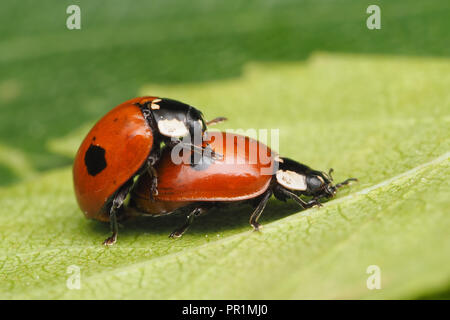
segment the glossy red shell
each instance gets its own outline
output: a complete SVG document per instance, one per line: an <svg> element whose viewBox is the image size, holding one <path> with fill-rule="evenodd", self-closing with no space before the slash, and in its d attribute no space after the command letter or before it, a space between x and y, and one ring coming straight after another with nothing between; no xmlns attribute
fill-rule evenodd
<svg viewBox="0 0 450 320"><path fill-rule="evenodd" d="M158 194L155 198L156 202L161 201L186 202L203 201L239 201L253 198L263 193L269 186L273 173L274 155L267 146L251 138L235 134L220 132L209 132L210 147L217 153L223 155L223 159L215 161L205 166L192 167L189 162L189 156L185 158L185 162L176 165L172 160L170 150L166 150L156 168L158 177ZM136 199L140 202L144 199L149 199L149 175L143 175L138 181L133 192Z"/></svg>
<svg viewBox="0 0 450 320"><path fill-rule="evenodd" d="M143 97L129 100L114 108L98 121L88 134L82 143L76 155L73 167L73 175L75 195L79 205L86 217L105 221L109 221L109 215L104 211L104 207L109 198L126 182L135 175L145 162L151 151L154 139L152 132L140 109L135 103L142 103L146 101L152 101L156 97Z"/></svg>

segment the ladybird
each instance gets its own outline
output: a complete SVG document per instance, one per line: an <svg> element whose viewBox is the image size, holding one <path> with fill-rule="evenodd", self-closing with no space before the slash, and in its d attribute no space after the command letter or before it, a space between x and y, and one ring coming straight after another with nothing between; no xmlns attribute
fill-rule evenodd
<svg viewBox="0 0 450 320"><path fill-rule="evenodd" d="M185 224L171 233L169 237L181 237L195 218L213 207L219 207L238 202L246 202L254 206L254 210L250 218L250 224L256 231L262 229L258 220L272 194L279 200L284 201L291 199L298 203L304 209L316 206L321 206L320 199L333 197L338 189L358 179L350 178L334 186L331 175L332 169L327 173L315 170L305 165L288 158L282 158L273 152L265 145L251 138L234 134L221 132L218 137L209 143L209 147L223 155L222 160L215 160L208 157L203 157L200 163L193 165L188 162L174 163L171 150L165 149L159 162L155 167L158 177L158 195L153 199L149 198L148 191L151 184L151 177L148 173L140 176L132 190L129 208L139 214L154 216L166 215L182 208L190 209ZM299 196L307 196L311 198L308 202ZM208 137L216 133L208 133Z"/></svg>
<svg viewBox="0 0 450 320"><path fill-rule="evenodd" d="M112 235L104 241L105 245L115 244L117 237L117 219L124 219L122 207L136 176L149 170L154 171L153 167L161 155L161 143L171 146L180 144L197 152L199 147L181 139L189 135L193 137L197 132L203 133L208 125L224 121L223 117L207 122L203 119L202 113L190 105L171 99L146 96L129 100L115 107L99 120L89 132L81 144L76 155L73 166L73 178L75 195L80 208L87 218L110 222L112 230ZM157 178L153 173L149 190L150 197L157 194Z"/></svg>

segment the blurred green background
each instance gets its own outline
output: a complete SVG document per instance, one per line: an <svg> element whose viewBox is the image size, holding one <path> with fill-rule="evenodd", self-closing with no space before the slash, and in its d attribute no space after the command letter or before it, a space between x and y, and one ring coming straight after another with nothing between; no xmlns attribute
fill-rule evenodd
<svg viewBox="0 0 450 320"><path fill-rule="evenodd" d="M450 2L446 0L426 1L412 0L378 1L334 0L213 0L91 1L5 1L0 6L0 298L264 298L449 298L450 221L449 215L450 167ZM120 230L118 245L107 249L99 245L109 232L109 225L84 219L74 199L70 167L77 147L93 123L111 108L128 99L145 94L165 96L187 102L201 109L207 118L226 115L230 120L217 128L279 128L281 153L324 171L333 165L337 181L355 175L361 182L342 191L322 208L302 211L294 204L271 201L260 220L265 227L262 233L251 233L248 223L250 208L217 210L196 222L184 237L173 242L166 236L185 219L181 216L132 221ZM383 290L366 289L366 267L373 264L381 265ZM81 30L66 29L66 8L73 3L81 6ZM68 265L82 266L83 290L67 290ZM372 3L381 6L381 30L366 29L367 9Z"/></svg>
<svg viewBox="0 0 450 320"><path fill-rule="evenodd" d="M438 1L403 0L392 1L310 0L253 0L213 1L207 0L185 1L48 1L5 1L1 3L0 22L0 185L8 185L52 168L70 165L72 158L53 151L48 141L69 134L82 126L93 122L118 103L137 95L144 84L180 84L206 82L239 77L246 63L258 61L304 61L315 51L412 56L437 56L448 57L450 53L450 3L444 0ZM382 12L382 30L369 31L366 27L366 8L373 3L380 5ZM66 27L66 9L71 3L81 6L82 29L69 31ZM199 106L212 118L207 106ZM183 101L183 96L173 97Z"/></svg>

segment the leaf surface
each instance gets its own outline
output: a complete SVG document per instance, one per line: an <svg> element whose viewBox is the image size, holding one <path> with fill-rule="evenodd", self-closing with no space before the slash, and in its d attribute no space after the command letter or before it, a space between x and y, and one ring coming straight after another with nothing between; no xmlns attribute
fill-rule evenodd
<svg viewBox="0 0 450 320"><path fill-rule="evenodd" d="M302 298L411 298L449 292L450 274L449 162L450 123L450 61L446 59L414 58L316 53L304 63L267 63L246 65L243 75L235 79L186 85L144 85L137 94L157 93L162 96L180 97L201 108L208 118L227 116L230 120L217 128L279 129L280 143L277 148L281 154L298 160L320 170L335 169L335 180L339 181L351 176L359 177L360 183L341 191L336 198L325 203L323 208L300 211L294 203L271 200L261 219L264 228L261 233L252 232L248 223L251 207L234 207L214 211L197 220L182 239L172 240L166 236L185 220L183 216L142 219L128 222L121 228L117 245L109 249L100 245L109 232L108 225L84 219L74 200L70 168L56 170L16 185L0 189L0 298L193 298L297 299ZM67 155L73 154L85 133L81 128L48 143L53 149ZM381 271L382 290L369 290L366 285L369 265L378 265ZM81 290L69 290L66 284L68 277L67 268L73 265L81 267Z"/></svg>

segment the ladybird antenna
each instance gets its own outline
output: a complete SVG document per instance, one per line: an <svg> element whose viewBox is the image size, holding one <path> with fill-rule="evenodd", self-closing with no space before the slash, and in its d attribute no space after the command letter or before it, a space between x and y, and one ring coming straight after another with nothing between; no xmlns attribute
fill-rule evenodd
<svg viewBox="0 0 450 320"><path fill-rule="evenodd" d="M353 181L358 182L358 179L356 178L349 178L342 182L335 185L336 190L337 189L349 184L349 183Z"/></svg>
<svg viewBox="0 0 450 320"><path fill-rule="evenodd" d="M226 117L219 117L215 118L211 120L206 122L207 127L208 126L217 124L225 121L228 120Z"/></svg>
<svg viewBox="0 0 450 320"><path fill-rule="evenodd" d="M330 168L328 172L328 175L331 181L333 181L332 172L333 174L334 170L333 168Z"/></svg>

